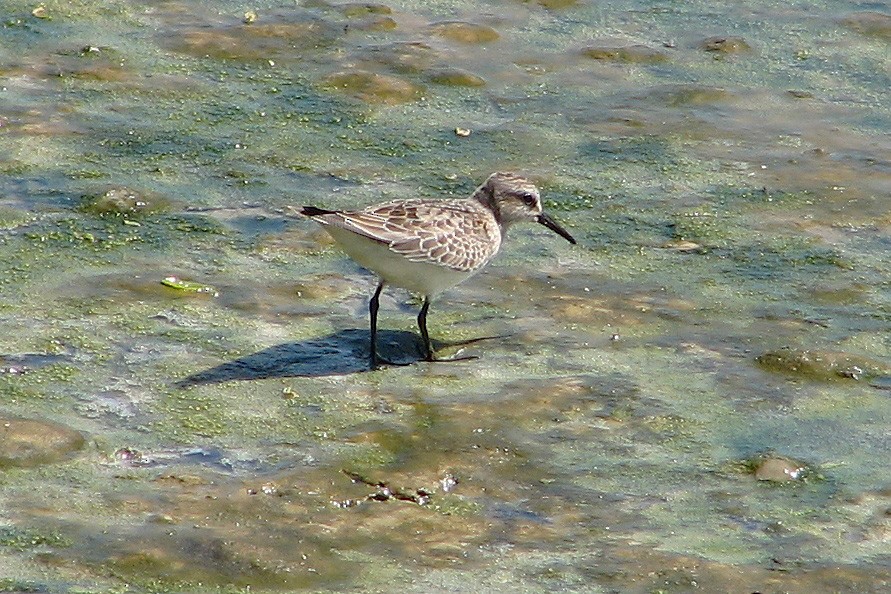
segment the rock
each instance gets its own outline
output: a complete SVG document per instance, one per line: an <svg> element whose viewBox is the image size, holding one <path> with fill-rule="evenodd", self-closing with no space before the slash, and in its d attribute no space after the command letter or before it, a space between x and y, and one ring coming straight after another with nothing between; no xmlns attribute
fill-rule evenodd
<svg viewBox="0 0 891 594"><path fill-rule="evenodd" d="M360 20L350 24L350 29L364 31L390 31L397 28L397 24L395 20L389 17L377 17Z"/></svg>
<svg viewBox="0 0 891 594"><path fill-rule="evenodd" d="M444 38L462 43L473 44L482 44L492 42L498 40L500 36L497 31L490 27L473 23L455 21L434 23L430 26L430 30L435 34Z"/></svg>
<svg viewBox="0 0 891 594"><path fill-rule="evenodd" d="M403 79L392 76L363 71L334 73L325 78L324 83L326 87L355 96L361 100L374 103L393 104L405 103L419 99L424 91L421 87Z"/></svg>
<svg viewBox="0 0 891 594"><path fill-rule="evenodd" d="M303 13L260 15L252 22L241 22L236 26L222 27L200 22L195 28L186 30L172 29L165 35L171 48L176 51L201 58L208 57L225 60L254 61L263 61L284 56L291 57L298 48L308 52L327 46L342 34L342 28Z"/></svg>
<svg viewBox="0 0 891 594"><path fill-rule="evenodd" d="M486 84L484 79L472 73L456 68L447 68L434 71L430 74L430 80L437 84L449 86L472 87L482 87Z"/></svg>
<svg viewBox="0 0 891 594"><path fill-rule="evenodd" d="M86 440L80 433L62 425L46 421L0 417L0 468L13 466L27 467L50 463L60 460L83 448Z"/></svg>
<svg viewBox="0 0 891 594"><path fill-rule="evenodd" d="M751 47L742 37L728 36L714 36L705 39L699 43L699 47L705 51L722 53L723 54L733 54L751 51Z"/></svg>
<svg viewBox="0 0 891 594"><path fill-rule="evenodd" d="M656 90L650 95L654 100L670 107L679 107L691 105L705 105L714 104L726 101L734 96L723 88L694 85L671 85Z"/></svg>
<svg viewBox="0 0 891 594"><path fill-rule="evenodd" d="M807 465L793 459L773 454L765 454L753 460L753 473L756 479L760 481L785 482L800 480L808 474L808 469Z"/></svg>
<svg viewBox="0 0 891 594"><path fill-rule="evenodd" d="M657 50L648 47L644 45L631 45L621 47L599 46L591 46L582 50L582 55L595 60L630 63L641 63L648 64L666 62L668 59L667 55Z"/></svg>
<svg viewBox="0 0 891 594"><path fill-rule="evenodd" d="M381 65L401 73L413 74L422 72L431 67L439 59L436 53L429 45L419 42L398 42L373 47L354 58L359 65L373 70L376 66Z"/></svg>
<svg viewBox="0 0 891 594"><path fill-rule="evenodd" d="M798 99L810 99L814 98L814 94L809 91L800 90L796 89L791 89L786 91L787 94L792 97Z"/></svg>
<svg viewBox="0 0 891 594"><path fill-rule="evenodd" d="M772 371L804 376L813 379L827 380L845 378L857 380L891 374L891 367L869 358L838 352L811 350L801 350L784 348L774 351L768 351L756 357L757 364L766 369Z"/></svg>
<svg viewBox="0 0 891 594"><path fill-rule="evenodd" d="M694 252L699 253L703 252L703 246L698 243L681 239L674 239L664 243L661 247L667 249L685 253L689 253Z"/></svg>
<svg viewBox="0 0 891 594"><path fill-rule="evenodd" d="M361 3L346 3L335 7L346 17L351 20L348 26L350 30L371 31L387 31L395 29L397 25L396 21L389 16L392 12L391 8L383 4Z"/></svg>
<svg viewBox="0 0 891 594"><path fill-rule="evenodd" d="M170 201L158 195L147 193L124 187L115 187L100 194L84 196L79 207L81 211L96 215L129 215L150 214L168 211L171 205Z"/></svg>

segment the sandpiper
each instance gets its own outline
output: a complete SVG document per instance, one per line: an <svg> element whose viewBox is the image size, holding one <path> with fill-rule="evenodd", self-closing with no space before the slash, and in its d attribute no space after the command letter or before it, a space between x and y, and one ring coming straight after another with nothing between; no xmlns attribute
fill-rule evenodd
<svg viewBox="0 0 891 594"><path fill-rule="evenodd" d="M437 361L429 338L426 321L431 298L469 278L483 268L498 252L509 227L517 222L538 222L575 245L573 236L543 211L538 188L528 180L516 174L499 172L493 174L467 199L414 199L396 200L354 211L334 211L305 205L300 213L321 224L352 259L378 276L380 281L369 303L370 321L370 361L372 369L388 362L378 357L376 347L377 319L380 295L386 283L423 295L424 301L417 319L427 361Z"/></svg>

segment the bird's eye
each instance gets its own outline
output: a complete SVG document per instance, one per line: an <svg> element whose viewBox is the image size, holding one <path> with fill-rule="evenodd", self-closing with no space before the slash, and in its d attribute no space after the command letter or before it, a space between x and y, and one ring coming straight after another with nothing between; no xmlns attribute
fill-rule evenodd
<svg viewBox="0 0 891 594"><path fill-rule="evenodd" d="M537 203L538 197L533 193L529 192L525 192L519 195L521 199L524 204L530 207L534 207Z"/></svg>

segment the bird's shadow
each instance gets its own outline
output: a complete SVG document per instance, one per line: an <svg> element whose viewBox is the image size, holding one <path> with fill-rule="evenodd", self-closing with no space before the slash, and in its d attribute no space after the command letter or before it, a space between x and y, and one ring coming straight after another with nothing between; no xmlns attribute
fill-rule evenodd
<svg viewBox="0 0 891 594"><path fill-rule="evenodd" d="M315 377L352 374L369 371L369 330L347 329L325 337L277 345L262 350L196 373L176 382L174 386L178 388L186 388L198 385L213 384L236 380L252 380L291 377ZM380 330L378 334L378 349L381 356L399 365L409 365L422 360L423 346L418 334L407 331ZM480 339L447 344L434 341L435 348L452 347L476 342Z"/></svg>

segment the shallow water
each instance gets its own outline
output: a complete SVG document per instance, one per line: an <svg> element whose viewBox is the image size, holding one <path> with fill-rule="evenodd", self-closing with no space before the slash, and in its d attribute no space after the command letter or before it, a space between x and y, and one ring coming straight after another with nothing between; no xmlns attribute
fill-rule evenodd
<svg viewBox="0 0 891 594"><path fill-rule="evenodd" d="M665 592L709 591L885 592L891 579L890 247L891 243L891 11L883 3L541 2L336 4L129 2L0 2L0 313L5 330L0 339L0 591L74 592L350 590ZM444 353L475 355L476 360L365 371L367 300L375 280L348 261L317 228L293 215L294 204L344 207L398 197L466 195L493 170L520 169L539 183L548 208L580 241L576 247L541 229L517 229L490 268L433 303L429 330ZM382 348L388 356L410 362L419 348L414 321L419 302L403 292L387 291L382 299Z"/></svg>

